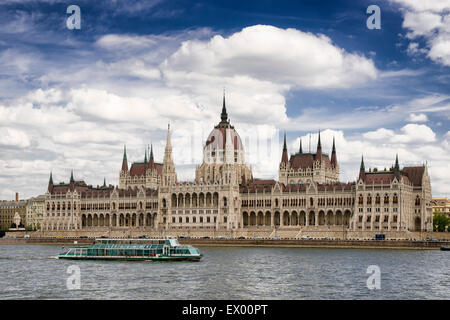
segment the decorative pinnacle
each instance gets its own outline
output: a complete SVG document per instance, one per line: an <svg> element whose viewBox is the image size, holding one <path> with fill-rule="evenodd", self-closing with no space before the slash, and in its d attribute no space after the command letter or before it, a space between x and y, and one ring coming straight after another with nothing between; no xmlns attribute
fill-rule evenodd
<svg viewBox="0 0 450 320"><path fill-rule="evenodd" d="M223 97L223 104L221 116L221 122L227 122L228 118L227 112L226 109L225 94L225 90L224 88Z"/></svg>

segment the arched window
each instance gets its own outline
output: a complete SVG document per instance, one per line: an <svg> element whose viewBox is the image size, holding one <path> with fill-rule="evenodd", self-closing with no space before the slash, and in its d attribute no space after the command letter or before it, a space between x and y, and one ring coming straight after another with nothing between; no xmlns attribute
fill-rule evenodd
<svg viewBox="0 0 450 320"><path fill-rule="evenodd" d="M358 200L358 204L361 205L363 204L363 196L364 195L360 194Z"/></svg>
<svg viewBox="0 0 450 320"><path fill-rule="evenodd" d="M376 194L375 204L380 204L381 200L380 195L378 194Z"/></svg>
<svg viewBox="0 0 450 320"><path fill-rule="evenodd" d="M398 203L398 197L396 193L395 193L393 197L393 203L396 204Z"/></svg>

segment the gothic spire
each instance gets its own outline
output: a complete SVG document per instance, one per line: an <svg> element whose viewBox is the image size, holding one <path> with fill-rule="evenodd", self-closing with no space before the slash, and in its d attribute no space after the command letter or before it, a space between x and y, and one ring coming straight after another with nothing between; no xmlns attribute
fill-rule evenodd
<svg viewBox="0 0 450 320"><path fill-rule="evenodd" d="M400 170L398 158L398 154L396 154L396 159L394 169L394 176L398 179L396 180L400 181Z"/></svg>
<svg viewBox="0 0 450 320"><path fill-rule="evenodd" d="M227 122L228 118L227 112L226 109L225 96L225 92L224 90L223 97L223 105L221 115L221 122Z"/></svg>
<svg viewBox="0 0 450 320"><path fill-rule="evenodd" d="M153 148L151 144L150 152L150 156L149 165L150 169L154 169L154 163Z"/></svg>
<svg viewBox="0 0 450 320"><path fill-rule="evenodd" d="M337 165L337 160L335 144L335 138L333 135L332 155L331 153L331 165L334 167L338 166Z"/></svg>
<svg viewBox="0 0 450 320"><path fill-rule="evenodd" d="M73 173L73 169L71 172L70 183L74 183Z"/></svg>
<svg viewBox="0 0 450 320"><path fill-rule="evenodd" d="M53 185L52 172L50 172L50 176L48 186L48 190L51 194L53 187Z"/></svg>
<svg viewBox="0 0 450 320"><path fill-rule="evenodd" d="M103 187L106 187L106 178L104 176L104 180Z"/></svg>
<svg viewBox="0 0 450 320"><path fill-rule="evenodd" d="M300 154L304 153L302 151L302 141L300 138L300 145L299 150L299 154Z"/></svg>
<svg viewBox="0 0 450 320"><path fill-rule="evenodd" d="M363 157L363 155L362 155L360 168L359 179L360 179L364 181L365 179L365 167Z"/></svg>
<svg viewBox="0 0 450 320"><path fill-rule="evenodd" d="M128 171L127 157L126 152L126 146L124 145L123 161L122 164L122 171Z"/></svg>
<svg viewBox="0 0 450 320"><path fill-rule="evenodd" d="M281 161L285 163L289 162L288 161L288 156L286 140L286 133L284 133L284 142L283 146L282 159Z"/></svg>
<svg viewBox="0 0 450 320"><path fill-rule="evenodd" d="M318 142L316 155L316 159L317 161L321 161L322 159L322 151L321 140L320 131L319 129L318 138Z"/></svg>
<svg viewBox="0 0 450 320"><path fill-rule="evenodd" d="M321 142L320 130L319 129L318 136L318 141L317 150L322 149Z"/></svg>
<svg viewBox="0 0 450 320"><path fill-rule="evenodd" d="M145 148L145 153L144 164L147 164L148 160L147 162L147 151Z"/></svg>
<svg viewBox="0 0 450 320"><path fill-rule="evenodd" d="M170 123L168 126L167 138L164 156L163 163L163 170L162 174L163 178L163 185L169 185L173 184L177 182L177 178L174 163L172 157L172 150L170 134Z"/></svg>

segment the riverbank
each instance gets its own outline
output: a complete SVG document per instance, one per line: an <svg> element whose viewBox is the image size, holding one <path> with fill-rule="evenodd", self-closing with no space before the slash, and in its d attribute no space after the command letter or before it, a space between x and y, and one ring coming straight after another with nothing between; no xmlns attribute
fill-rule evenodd
<svg viewBox="0 0 450 320"><path fill-rule="evenodd" d="M300 248L355 248L378 249L440 249L441 246L450 246L450 241L422 241L400 240L326 240L312 239L308 240L300 239L208 239L202 238L198 239L190 238L182 238L178 240L182 244L190 244L195 246L226 247L274 247L287 248L291 247ZM50 238L0 238L0 245L17 244L37 244L60 245L72 245L75 243L79 245L91 245L95 240L95 238Z"/></svg>

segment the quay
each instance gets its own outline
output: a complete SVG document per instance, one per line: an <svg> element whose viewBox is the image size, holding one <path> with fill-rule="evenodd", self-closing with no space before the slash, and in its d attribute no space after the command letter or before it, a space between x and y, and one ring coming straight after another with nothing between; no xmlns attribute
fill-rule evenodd
<svg viewBox="0 0 450 320"><path fill-rule="evenodd" d="M199 246L232 247L253 247L306 248L354 248L377 249L430 249L439 250L441 246L450 246L450 240L437 241L415 240L350 240L300 239L233 239L211 238L188 238L184 237L179 239L180 244ZM53 237L33 237L29 238L0 238L0 245L17 244L36 244L59 245L73 245L75 241L80 245L89 245L94 243L95 238L90 238L68 237L63 238Z"/></svg>

